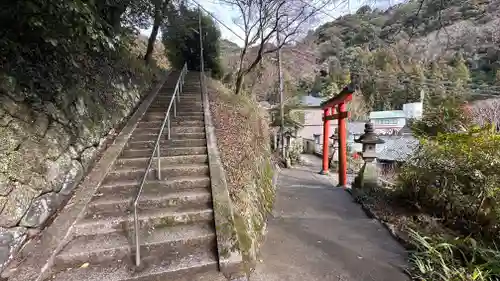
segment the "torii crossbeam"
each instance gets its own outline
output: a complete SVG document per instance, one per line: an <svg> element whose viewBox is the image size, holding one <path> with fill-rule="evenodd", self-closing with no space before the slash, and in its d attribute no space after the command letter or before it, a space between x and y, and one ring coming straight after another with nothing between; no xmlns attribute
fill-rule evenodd
<svg viewBox="0 0 500 281"><path fill-rule="evenodd" d="M338 120L338 164L338 174L339 186L346 187L347 185L347 138L346 119L350 117L350 113L346 109L346 103L352 100L352 96L355 91L351 86L346 86L338 95L320 104L324 112L323 121L323 165L321 174L327 174L329 170L329 137L330 131L329 133L330 120ZM336 113L335 111L335 107L337 107Z"/></svg>

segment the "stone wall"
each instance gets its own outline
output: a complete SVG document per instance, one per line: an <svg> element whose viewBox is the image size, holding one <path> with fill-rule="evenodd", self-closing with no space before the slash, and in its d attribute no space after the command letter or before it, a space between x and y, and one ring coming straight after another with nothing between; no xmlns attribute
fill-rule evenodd
<svg viewBox="0 0 500 281"><path fill-rule="evenodd" d="M16 89L14 78L0 76L0 234L0 272L26 240L40 231L50 220L56 211L62 207L93 162L108 135L131 113L150 83L144 81L140 82L127 78L111 84L106 94L90 93L76 90L71 93L59 94L49 101L41 99L37 95L25 93Z"/></svg>

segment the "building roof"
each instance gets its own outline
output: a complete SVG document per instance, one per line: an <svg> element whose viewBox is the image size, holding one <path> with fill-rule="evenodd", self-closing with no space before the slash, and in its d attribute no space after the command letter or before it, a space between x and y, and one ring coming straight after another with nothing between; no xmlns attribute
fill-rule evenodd
<svg viewBox="0 0 500 281"><path fill-rule="evenodd" d="M371 119L375 119L394 118L406 118L405 112L402 110L394 110L390 111L374 111L370 112L369 118Z"/></svg>
<svg viewBox="0 0 500 281"><path fill-rule="evenodd" d="M408 121L399 131L397 134L401 136L403 135L405 136L410 135L414 134L413 133L408 123Z"/></svg>
<svg viewBox="0 0 500 281"><path fill-rule="evenodd" d="M380 146L381 150L377 152L377 158L381 160L392 161L406 161L417 147L419 143L415 137L406 135L404 136L378 136L386 142Z"/></svg>
<svg viewBox="0 0 500 281"><path fill-rule="evenodd" d="M301 100L301 102L303 105L314 106L320 106L323 100L322 98L319 98L308 95L309 96L303 96Z"/></svg>

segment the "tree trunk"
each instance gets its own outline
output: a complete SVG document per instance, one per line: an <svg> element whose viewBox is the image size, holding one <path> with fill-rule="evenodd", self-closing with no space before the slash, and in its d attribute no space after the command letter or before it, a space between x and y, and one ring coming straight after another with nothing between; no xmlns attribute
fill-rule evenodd
<svg viewBox="0 0 500 281"><path fill-rule="evenodd" d="M261 43L257 56L249 67L245 69L240 69L242 70L238 71L237 78L235 86L235 93L236 95L240 94L243 85L244 77L254 69L262 59L263 57L263 49L264 47Z"/></svg>
<svg viewBox="0 0 500 281"><path fill-rule="evenodd" d="M152 31L148 40L148 44L146 52L144 59L148 65L151 63L154 47L159 30L161 23L163 19L163 15L161 7L155 7L155 14L153 26Z"/></svg>
<svg viewBox="0 0 500 281"><path fill-rule="evenodd" d="M236 81L235 86L235 94L238 95L242 92L241 91L243 84L244 74L242 72L238 72Z"/></svg>

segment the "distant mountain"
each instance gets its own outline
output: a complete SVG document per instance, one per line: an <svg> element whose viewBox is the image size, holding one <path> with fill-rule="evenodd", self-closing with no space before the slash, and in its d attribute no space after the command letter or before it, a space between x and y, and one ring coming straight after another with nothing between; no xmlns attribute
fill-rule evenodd
<svg viewBox="0 0 500 281"><path fill-rule="evenodd" d="M465 95L473 93L475 97L485 93L500 94L500 0L411 0L406 3L394 6L386 10L372 9L368 6L361 7L356 13L340 17L334 21L326 23L311 31L301 44L286 47L283 53L285 74L288 79L289 89L311 92L318 92L325 96L331 96L355 77L362 96L360 100L370 109L399 109L404 103L418 100L423 90L428 95L450 95L459 93ZM272 100L276 95L276 65L273 54L266 57L257 72L246 79L246 86L256 95L262 99ZM233 71L237 70L239 49L227 49L223 59L228 69Z"/></svg>
<svg viewBox="0 0 500 281"><path fill-rule="evenodd" d="M221 51L224 54L230 52L236 52L240 50L240 47L235 43L225 39L222 39L220 43Z"/></svg>

